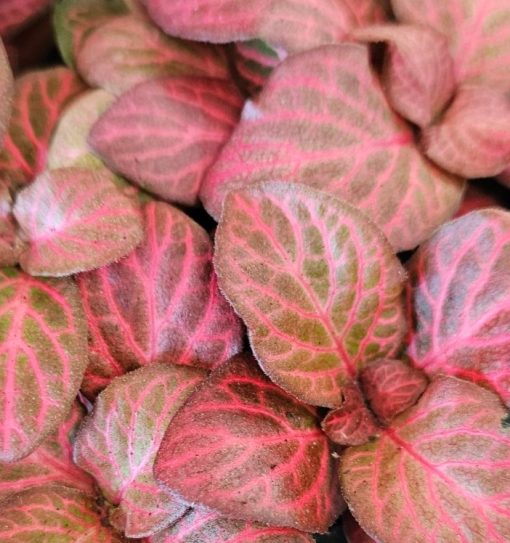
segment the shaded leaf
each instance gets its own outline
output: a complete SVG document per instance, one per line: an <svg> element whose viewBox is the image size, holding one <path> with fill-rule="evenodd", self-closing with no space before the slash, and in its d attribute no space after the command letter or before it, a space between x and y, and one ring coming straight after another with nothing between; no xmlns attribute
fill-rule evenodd
<svg viewBox="0 0 510 543"><path fill-rule="evenodd" d="M350 11L354 19L356 26L361 27L376 23L380 23L387 19L389 8L387 0L340 0Z"/></svg>
<svg viewBox="0 0 510 543"><path fill-rule="evenodd" d="M504 194L495 195L492 189L485 180L478 181L469 183L460 207L455 216L455 218L459 217L473 211L489 207L502 206L504 203Z"/></svg>
<svg viewBox="0 0 510 543"><path fill-rule="evenodd" d="M414 144L412 132L390 109L378 82L370 70L367 46L346 44L321 48L288 58L274 70L258 100L245 108L241 121L202 185L201 198L207 210L215 217L219 217L224 197L233 187L266 180L299 182L314 186L346 200L367 213L384 232L396 250L413 249L456 211L462 195L463 182L440 170L424 159Z"/></svg>
<svg viewBox="0 0 510 543"><path fill-rule="evenodd" d="M509 166L498 176L498 180L505 186L509 188L510 188L510 166Z"/></svg>
<svg viewBox="0 0 510 543"><path fill-rule="evenodd" d="M269 525L292 527L306 531L326 531L340 512L341 505L334 473L334 464L326 436L321 432L315 409L294 399L266 378L258 368L255 360L250 355L238 355L220 366L176 414L169 426L156 459L154 474L158 481L190 502L203 504L231 517L265 523Z"/></svg>
<svg viewBox="0 0 510 543"><path fill-rule="evenodd" d="M148 81L124 93L93 127L90 137L91 145L112 169L124 175L142 187L166 200L186 205L195 205L198 200L198 192L205 173L217 156L220 148L228 139L238 120L243 100L233 83L221 80L192 77L172 77Z"/></svg>
<svg viewBox="0 0 510 543"><path fill-rule="evenodd" d="M74 456L76 463L94 477L107 500L117 507L111 516L112 523L129 537L139 538L153 534L167 527L183 515L188 508L187 504L168 495L159 488L153 476L153 464L163 436L171 419L206 375L202 370L180 366L155 364L135 371L116 379L98 396L93 413L87 418L76 439Z"/></svg>
<svg viewBox="0 0 510 543"><path fill-rule="evenodd" d="M372 359L398 352L405 329L401 295L405 274L384 236L364 215L344 202L303 185L278 183L266 183L230 193L227 197L221 222L216 235L215 265L221 288L247 326L253 350L265 372L278 384L307 403L331 407L341 406L341 389L354 380L359 369Z"/></svg>
<svg viewBox="0 0 510 543"><path fill-rule="evenodd" d="M20 250L16 233L16 226L12 214L12 199L7 187L0 185L0 267L13 266L18 263Z"/></svg>
<svg viewBox="0 0 510 543"><path fill-rule="evenodd" d="M363 530L349 512L346 512L342 518L342 524L343 532L345 536L348 543L377 543L369 536Z"/></svg>
<svg viewBox="0 0 510 543"><path fill-rule="evenodd" d="M143 238L143 226L140 212L132 199L122 193L112 182L107 172L80 168L64 168L43 173L28 187L18 194L14 208L14 215L20 226L22 234L28 241L29 245L20 257L20 263L24 270L33 275L61 276L93 269L110 263L124 256L137 246Z"/></svg>
<svg viewBox="0 0 510 543"><path fill-rule="evenodd" d="M72 281L67 279L55 279L39 280L12 268L4 268L0 273L0 392L0 461L15 461L26 456L63 422L69 411L82 379L86 364L86 327L76 287Z"/></svg>
<svg viewBox="0 0 510 543"><path fill-rule="evenodd" d="M44 12L49 9L52 0L2 0L0 3L0 36L7 38L12 36L27 26Z"/></svg>
<svg viewBox="0 0 510 543"><path fill-rule="evenodd" d="M9 65L9 61L4 46L0 37L0 151L3 146L3 139L5 131L7 127L11 111L11 107L13 91L13 76Z"/></svg>
<svg viewBox="0 0 510 543"><path fill-rule="evenodd" d="M403 413L372 443L347 449L342 457L340 474L343 492L350 509L364 530L374 538L388 543L444 541L462 543L469 541L503 543L510 537L510 509L508 497L510 493L510 430L502 426L501 421L507 414L496 395L474 384L450 377L438 377L427 389L416 406Z"/></svg>

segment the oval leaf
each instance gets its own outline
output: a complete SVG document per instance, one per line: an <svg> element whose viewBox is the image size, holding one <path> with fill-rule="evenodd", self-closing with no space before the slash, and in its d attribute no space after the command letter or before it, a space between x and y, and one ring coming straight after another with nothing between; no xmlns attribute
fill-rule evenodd
<svg viewBox="0 0 510 543"><path fill-rule="evenodd" d="M234 84L225 81L193 77L179 78L174 77L149 81L139 85L122 95L94 126L90 136L92 146L110 167L149 191L166 200L186 205L195 205L198 200L198 192L205 173L215 160L220 148L228 139L238 120L243 100Z"/></svg>
<svg viewBox="0 0 510 543"><path fill-rule="evenodd" d="M14 266L18 263L19 257L20 249L16 232L16 225L12 215L12 199L9 190L4 186L0 186L0 267Z"/></svg>
<svg viewBox="0 0 510 543"><path fill-rule="evenodd" d="M23 235L29 242L29 247L20 255L20 263L24 270L33 275L46 275L57 276L68 275L106 265L124 256L136 247L143 240L143 226L141 216L133 200L116 188L107 172L76 168L64 168L43 173L28 187L19 193L14 208L14 215L20 226Z"/></svg>
<svg viewBox="0 0 510 543"><path fill-rule="evenodd" d="M68 414L81 382L86 365L86 341L87 333L76 286L68 279L38 280L12 268L0 269L0 299L2 303L0 311L0 399L0 461L15 461L28 455L42 440L59 426Z"/></svg>
<svg viewBox="0 0 510 543"><path fill-rule="evenodd" d="M13 91L13 78L6 52L1 39L0 40L0 151L3 146L3 139L5 131L7 127L11 111L11 106Z"/></svg>
<svg viewBox="0 0 510 543"><path fill-rule="evenodd" d="M470 213L443 226L429 241L422 245L412 260L410 267L412 291L412 302L415 313L416 329L412 335L408 351L415 365L430 375L445 373L488 384L501 395L505 401L510 401L510 368L507 355L510 348L510 256L510 213L502 210L488 209Z"/></svg>
<svg viewBox="0 0 510 543"><path fill-rule="evenodd" d="M219 217L224 196L234 187L260 181L277 180L303 183L314 186L346 200L367 213L384 232L396 250L413 249L456 211L462 195L463 182L438 169L421 156L414 144L412 134L408 126L392 113L378 82L370 70L367 46L352 44L324 47L290 57L276 68L256 103L245 110L240 123L207 176L201 191L201 198L208 211L215 217Z"/></svg>
<svg viewBox="0 0 510 543"><path fill-rule="evenodd" d="M384 236L365 216L347 204L304 185L277 183L267 183L232 192L227 196L222 220L216 234L215 265L221 287L247 326L252 346L262 367L275 382L307 403L331 407L341 406L341 389L354 380L359 369L372 359L399 351L405 328L401 295L405 274Z"/></svg>
<svg viewBox="0 0 510 543"><path fill-rule="evenodd" d="M47 10L51 4L51 0L2 0L0 3L0 36L6 38L11 37L19 31L27 26Z"/></svg>
<svg viewBox="0 0 510 543"><path fill-rule="evenodd" d="M510 536L510 510L507 497L510 493L510 430L504 422L508 415L496 395L476 385L450 377L439 377L428 388L417 405L398 417L379 439L362 446L347 449L343 455L340 474L344 495L351 510L364 529L377 540L389 543L441 541L455 543L471 541L505 543Z"/></svg>
<svg viewBox="0 0 510 543"><path fill-rule="evenodd" d="M190 502L203 504L231 517L265 523L269 525L293 527L305 531L326 531L340 512L341 505L334 473L334 464L326 437L321 431L314 409L295 400L267 379L258 368L256 362L249 355L239 355L219 367L178 412L168 427L155 463L155 475L158 481Z"/></svg>
<svg viewBox="0 0 510 543"><path fill-rule="evenodd" d="M103 494L110 503L118 507L111 517L113 524L129 537L140 538L157 532L174 522L185 513L188 507L184 502L171 497L159 489L153 477L153 464L163 436L171 419L206 375L202 370L173 365L156 364L149 367L141 368L115 380L97 397L94 410L82 426L75 442L75 462L95 478Z"/></svg>
<svg viewBox="0 0 510 543"><path fill-rule="evenodd" d="M347 543L377 543L369 536L363 530L349 512L346 512L342 518L342 524L343 532L345 536Z"/></svg>

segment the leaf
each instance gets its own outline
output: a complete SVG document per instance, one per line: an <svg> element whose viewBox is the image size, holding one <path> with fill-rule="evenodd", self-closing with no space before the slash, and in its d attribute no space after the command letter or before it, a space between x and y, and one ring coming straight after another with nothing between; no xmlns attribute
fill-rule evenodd
<svg viewBox="0 0 510 543"><path fill-rule="evenodd" d="M52 134L62 110L77 94L83 90L82 83L71 71L65 68L59 67L27 73L16 81L12 116L4 142L4 149L0 153L0 180L13 186L22 185L31 182L36 175L43 171L46 165L47 151Z"/></svg>
<svg viewBox="0 0 510 543"><path fill-rule="evenodd" d="M335 443L343 446L360 445L366 443L375 435L379 432L377 423L365 404L361 392L357 386L352 385L347 387L343 391L344 401L340 407L334 410L330 411L321 424L322 427L327 436Z"/></svg>
<svg viewBox="0 0 510 543"><path fill-rule="evenodd" d="M240 542L249 543L313 543L314 539L309 535L291 528L269 527L261 524L227 518L205 508L197 508L190 511L175 524L163 531L148 538L148 543L236 543Z"/></svg>
<svg viewBox="0 0 510 543"><path fill-rule="evenodd" d="M305 402L328 407L340 407L342 388L354 380L359 369L371 360L399 351L405 328L401 295L405 274L384 236L365 216L351 206L326 194L298 184L266 183L230 193L227 197L221 222L216 233L215 266L221 288L247 326L253 350L265 372L278 384Z"/></svg>
<svg viewBox="0 0 510 543"><path fill-rule="evenodd" d="M225 195L233 188L261 181L274 180L305 183L346 200L366 213L384 232L396 250L411 249L421 242L454 213L462 196L463 182L438 169L421 156L414 144L411 129L392 113L377 80L370 70L367 47L355 43L319 48L287 59L275 69L255 104L246 107L240 123L206 177L201 192L201 198L208 212L218 219Z"/></svg>
<svg viewBox="0 0 510 543"><path fill-rule="evenodd" d="M11 109L13 90L13 76L9 65L9 61L4 46L0 37L0 151L3 146L3 139L5 131L8 125Z"/></svg>
<svg viewBox="0 0 510 543"><path fill-rule="evenodd" d="M43 14L50 6L51 0L2 0L0 3L0 34L4 39L11 37L27 26L33 21Z"/></svg>
<svg viewBox="0 0 510 543"><path fill-rule="evenodd" d="M510 287L510 213L495 208L473 212L445 225L417 251L410 265L412 303L415 313L415 330L411 337L408 353L416 366L432 376L438 373L446 373L491 386L506 401L510 401L510 368L507 361L507 354L510 348L510 300L508 294Z"/></svg>
<svg viewBox="0 0 510 543"><path fill-rule="evenodd" d="M80 168L64 168L43 173L28 187L18 194L14 208L14 215L29 245L19 258L23 269L33 275L61 276L93 269L110 263L124 256L134 249L143 240L143 227L140 213L133 200L116 188L107 172Z"/></svg>
<svg viewBox="0 0 510 543"><path fill-rule="evenodd" d="M79 405L75 402L68 417L64 423L60 425L56 432L49 436L27 457L14 463L0 463L0 500L31 487L39 487L50 484L60 484L73 487L83 491L88 494L93 494L93 481L88 475L74 464L72 458L72 443L75 433L83 415L82 410Z"/></svg>
<svg viewBox="0 0 510 543"><path fill-rule="evenodd" d="M371 537L367 535L348 511L342 516L342 522L343 532L345 536L347 543L376 543Z"/></svg>
<svg viewBox="0 0 510 543"><path fill-rule="evenodd" d="M455 543L490 541L496 543L506 543L510 535L510 512L508 502L510 490L510 431L501 424L507 414L496 395L474 384L450 377L438 377L427 389L417 405L399 416L380 438L366 445L347 449L342 457L340 474L344 495L351 511L364 530L375 539L389 543L442 541Z"/></svg>
<svg viewBox="0 0 510 543"><path fill-rule="evenodd" d="M504 206L505 191L495 192L492 186L484 180L469 183L461 205L454 218L457 218L470 212L473 211L489 207Z"/></svg>
<svg viewBox="0 0 510 543"><path fill-rule="evenodd" d="M178 412L170 423L157 456L154 471L157 480L189 502L203 504L227 516L277 526L293 527L305 531L326 531L340 513L341 503L334 474L334 463L326 436L321 432L315 409L302 403L288 395L264 376L251 356L242 354L219 366Z"/></svg>
<svg viewBox="0 0 510 543"><path fill-rule="evenodd" d="M132 180L143 188L166 200L186 205L198 204L198 192L205 173L215 160L221 147L228 139L238 120L242 104L242 98L234 84L220 80L192 77L173 77L153 80L141 84L123 94L94 125L90 137L90 144L112 169Z"/></svg>
<svg viewBox="0 0 510 543"><path fill-rule="evenodd" d="M509 165L498 177L498 181L505 186L509 188L510 188L510 167Z"/></svg>
<svg viewBox="0 0 510 543"><path fill-rule="evenodd" d="M0 441L0 462L12 462L25 457L63 422L69 411L80 385L86 365L86 327L76 287L72 281L67 279L37 279L13 268L5 268L0 271Z"/></svg>
<svg viewBox="0 0 510 543"><path fill-rule="evenodd" d="M2 515L0 519L0 539L2 543L9 541L19 543L32 542L47 543L121 543L125 540L101 523L102 519L96 509L93 498L77 490L61 486L45 486L22 491L2 503Z"/></svg>
<svg viewBox="0 0 510 543"><path fill-rule="evenodd" d="M224 79L230 78L224 50L216 46L187 42L167 36L151 24L133 15L113 18L92 32L77 55L77 69L81 76L93 87L99 87L118 95L139 83L163 76L191 75Z"/></svg>
<svg viewBox="0 0 510 543"><path fill-rule="evenodd" d="M173 365L155 364L149 367L142 368L114 380L97 398L94 410L82 426L75 442L75 462L94 477L107 500L117 507L110 516L114 526L129 537L138 538L153 534L172 524L186 512L189 505L164 493L157 485L152 473L155 457L164 434L171 420L205 376L202 370Z"/></svg>
<svg viewBox="0 0 510 543"><path fill-rule="evenodd" d="M451 172L470 178L494 176L501 173L510 162L510 93L489 87L473 87L460 87L451 107L440 121L425 130L422 137L422 142L426 155L437 164Z"/></svg>
<svg viewBox="0 0 510 543"><path fill-rule="evenodd" d="M463 83L481 83L486 85L497 84L507 88L510 83L510 74L508 67L510 60L510 5L507 0L453 0L446 2L442 0L425 0L419 3L414 0L392 0L394 12L400 21L409 23L426 24L441 32L448 38L452 55L455 61L456 81Z"/></svg>
<svg viewBox="0 0 510 543"><path fill-rule="evenodd" d="M91 339L90 365L85 380L86 387L95 391L114 377L139 366L157 362L190 365L211 369L242 350L242 329L239 321L218 289L212 266L212 245L208 235L201 227L179 210L161 202L154 202L144 206L145 239L137 249L121 261L79 276L78 282L88 322Z"/></svg>
<svg viewBox="0 0 510 543"><path fill-rule="evenodd" d="M399 360L386 359L375 361L364 368L360 374L361 388L368 403L375 414L382 423L389 423L396 416L415 404L428 385L427 379L423 373Z"/></svg>
<svg viewBox="0 0 510 543"><path fill-rule="evenodd" d="M387 0L340 0L349 10L352 14L355 20L356 26L361 27L383 22L387 17L390 10Z"/></svg>
<svg viewBox="0 0 510 543"><path fill-rule="evenodd" d="M12 215L12 199L6 186L0 186L0 267L14 266L18 263L20 250L16 233L16 225Z"/></svg>
<svg viewBox="0 0 510 543"><path fill-rule="evenodd" d="M448 42L444 35L426 26L387 24L360 28L354 31L352 35L358 40L369 42L388 42L383 79L385 91L389 101L397 113L421 127L428 126L444 109L455 91L456 83L455 79L453 61L449 53Z"/></svg>

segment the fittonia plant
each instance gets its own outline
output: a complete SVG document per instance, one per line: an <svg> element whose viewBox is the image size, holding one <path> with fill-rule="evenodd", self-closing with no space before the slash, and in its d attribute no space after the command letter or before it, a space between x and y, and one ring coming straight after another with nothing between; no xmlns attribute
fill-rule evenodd
<svg viewBox="0 0 510 543"><path fill-rule="evenodd" d="M510 166L510 5L507 0L392 0L232 0L2 0L0 10L0 122L0 542L311 543L341 518L348 543L508 543L510 530L510 213L496 204L509 202L505 188L493 195L494 180L481 179L464 194L467 179L492 176L508 186ZM19 36L44 14L51 16L62 63L13 74L7 57L19 55Z"/></svg>

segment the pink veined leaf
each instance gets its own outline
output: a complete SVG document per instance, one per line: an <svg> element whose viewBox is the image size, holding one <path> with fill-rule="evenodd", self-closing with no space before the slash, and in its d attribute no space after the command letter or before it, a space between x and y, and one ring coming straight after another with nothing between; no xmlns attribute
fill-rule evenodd
<svg viewBox="0 0 510 543"><path fill-rule="evenodd" d="M396 416L415 404L428 385L428 380L421 370L412 367L399 360L384 359L375 361L364 368L360 374L361 388L366 399L372 410L381 422L387 424Z"/></svg>
<svg viewBox="0 0 510 543"><path fill-rule="evenodd" d="M159 362L197 366L210 369L242 350L242 328L240 322L218 289L216 277L212 268L212 244L206 232L183 212L162 202L154 202L144 206L145 238L139 247L123 260L78 277L78 282L88 322L91 341L90 365L84 383L86 390L97 390L114 377L141 365Z"/></svg>
<svg viewBox="0 0 510 543"><path fill-rule="evenodd" d="M422 143L426 155L438 165L453 173L470 178L494 176L501 173L510 162L510 92L487 86L471 87L463 87L459 90L453 103L443 118L423 132Z"/></svg>
<svg viewBox="0 0 510 543"><path fill-rule="evenodd" d="M2 514L0 518L0 541L5 542L9 541L19 543L29 542L48 543L52 542L65 543L123 543L124 539L102 523L102 518L96 507L94 498L75 489L63 486L49 485L25 490L2 502Z"/></svg>
<svg viewBox="0 0 510 543"><path fill-rule="evenodd" d="M20 249L16 232L16 225L12 215L12 199L8 188L0 185L0 267L14 266L18 263L19 257Z"/></svg>
<svg viewBox="0 0 510 543"><path fill-rule="evenodd" d="M43 173L29 186L18 194L14 208L14 215L21 229L21 236L29 242L20 257L20 263L23 269L32 275L63 276L104 266L124 256L134 249L143 239L143 226L141 214L133 199L125 195L114 185L108 172L81 168L64 168Z"/></svg>
<svg viewBox="0 0 510 543"><path fill-rule="evenodd" d="M472 211L478 210L489 207L504 206L504 198L494 193L491 187L486 184L485 180L478 181L469 183L462 202L461 205L454 218L460 217Z"/></svg>
<svg viewBox="0 0 510 543"><path fill-rule="evenodd" d="M23 491L29 487L38 487L50 484L60 484L73 487L92 495L94 491L93 481L91 477L73 463L72 454L72 444L76 430L83 417L82 408L75 402L66 421L60 425L56 432L48 437L28 456L23 459L13 463L0 463L0 501L12 494Z"/></svg>
<svg viewBox="0 0 510 543"><path fill-rule="evenodd" d="M11 111L12 98L13 94L13 76L9 65L9 61L4 46L0 37L0 152L3 146L3 140L5 131L7 127Z"/></svg>
<svg viewBox="0 0 510 543"><path fill-rule="evenodd" d="M451 52L455 62L456 80L461 83L500 84L507 89L510 82L510 71L508 67L510 62L510 5L507 0L426 0L419 2L412 0L392 0L393 8L398 19L403 22L428 25L444 34L449 39Z"/></svg>
<svg viewBox="0 0 510 543"><path fill-rule="evenodd" d="M227 197L221 222L216 233L215 265L221 288L247 326L252 347L264 371L278 384L305 402L328 407L339 407L342 403L342 388L356 379L358 370L371 360L398 353L405 330L402 294L405 273L384 236L363 214L349 205L327 194L299 184L277 183L264 183L231 192Z"/></svg>
<svg viewBox="0 0 510 543"><path fill-rule="evenodd" d="M386 94L390 103L399 114L421 127L428 126L444 109L454 93L456 84L454 77L453 61L450 55L446 37L428 26L387 24L360 28L351 33L356 40L370 42L388 42L383 77Z"/></svg>
<svg viewBox="0 0 510 543"><path fill-rule="evenodd" d="M66 417L79 388L86 366L86 326L76 286L70 279L37 279L13 268L0 269L0 297L2 304L0 311L0 399L0 461L12 462L27 456L51 433L56 430Z"/></svg>
<svg viewBox="0 0 510 543"><path fill-rule="evenodd" d="M326 436L322 433L315 409L300 402L287 394L263 375L252 356L243 354L233 358L217 368L176 414L169 426L156 459L154 471L157 480L170 490L189 501L210 507L227 516L277 526L290 527L309 532L325 532L340 513L343 505L338 492L335 465Z"/></svg>
<svg viewBox="0 0 510 543"><path fill-rule="evenodd" d="M16 80L12 115L10 121L7 134L4 140L4 149L0 151L0 180L15 186L28 183L45 168L48 148L50 140L63 108L83 89L82 83L70 70L60 67L28 73Z"/></svg>
<svg viewBox="0 0 510 543"><path fill-rule="evenodd" d="M354 518L348 510L342 517L342 526L344 535L348 543L376 543L361 527Z"/></svg>
<svg viewBox="0 0 510 543"><path fill-rule="evenodd" d="M188 505L182 501L172 497L159 488L153 476L153 464L162 439L170 421L206 375L203 370L181 366L156 364L137 370L114 380L96 399L94 410L81 427L75 443L74 454L75 463L94 477L107 500L116 507L110 514L110 522L129 537L138 538L154 534L172 524L186 512Z"/></svg>
<svg viewBox="0 0 510 543"><path fill-rule="evenodd" d="M189 75L225 79L230 78L227 60L224 49L214 45L189 42L167 36L152 24L133 15L127 15L112 19L93 31L84 43L77 56L77 68L81 76L93 87L99 87L118 95L139 83L163 76Z"/></svg>
<svg viewBox="0 0 510 543"><path fill-rule="evenodd" d="M507 355L510 351L510 277L510 213L504 210L488 209L473 212L443 226L430 240L423 244L414 256L410 264L412 304L415 314L415 330L411 337L408 353L415 364L429 375L446 373L491 386L505 401L510 402L510 368Z"/></svg>
<svg viewBox="0 0 510 543"><path fill-rule="evenodd" d="M148 538L148 543L277 543L314 543L314 539L309 535L291 528L273 527L251 522L224 517L213 511L200 507L191 510L175 524L165 530Z"/></svg>
<svg viewBox="0 0 510 543"><path fill-rule="evenodd" d="M12 36L25 27L50 8L51 0L2 0L0 3L0 36L7 38Z"/></svg>
<svg viewBox="0 0 510 543"><path fill-rule="evenodd" d="M328 414L322 422L321 426L328 437L335 443L342 446L361 445L367 442L380 431L375 419L365 404L363 397L359 389L355 384L344 388L343 393L344 401L341 407L331 411Z"/></svg>
<svg viewBox="0 0 510 543"><path fill-rule="evenodd" d="M166 200L186 205L195 205L198 201L198 192L205 173L215 160L221 147L228 139L238 121L243 102L240 94L234 84L223 80L193 77L171 77L149 81L141 84L123 94L94 125L89 140L92 146L111 168L130 179L145 189Z"/></svg>
<svg viewBox="0 0 510 543"><path fill-rule="evenodd" d="M510 494L510 432L507 421L508 413L495 394L472 383L443 375L435 379L425 392L416 406L404 412L373 442L345 450L341 462L340 477L344 495L351 511L364 530L376 540L388 543L444 541L455 543L481 542L504 543L510 539L510 508L508 498Z"/></svg>
<svg viewBox="0 0 510 543"><path fill-rule="evenodd" d="M256 103L248 102L238 126L206 177L201 192L201 198L206 208L215 218L219 217L225 195L233 188L260 181L277 180L308 184L346 200L366 213L384 232L396 250L413 249L455 212L460 202L464 185L461 180L440 170L422 156L416 147L409 127L391 111L383 92L369 65L368 48L364 45L345 44L319 48L287 59L274 70Z"/></svg>

